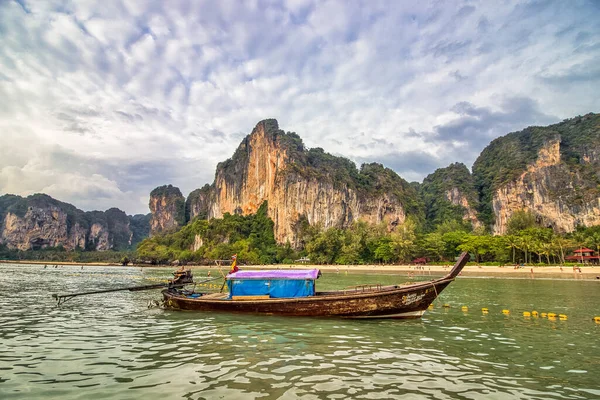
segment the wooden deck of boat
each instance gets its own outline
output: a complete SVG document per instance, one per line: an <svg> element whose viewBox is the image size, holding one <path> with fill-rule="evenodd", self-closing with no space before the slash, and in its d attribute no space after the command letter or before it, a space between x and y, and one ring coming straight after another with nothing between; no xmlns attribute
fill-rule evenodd
<svg viewBox="0 0 600 400"><path fill-rule="evenodd" d="M223 299L227 299L228 297L228 293L212 293L208 294L201 296L201 299L210 299L214 300Z"/></svg>

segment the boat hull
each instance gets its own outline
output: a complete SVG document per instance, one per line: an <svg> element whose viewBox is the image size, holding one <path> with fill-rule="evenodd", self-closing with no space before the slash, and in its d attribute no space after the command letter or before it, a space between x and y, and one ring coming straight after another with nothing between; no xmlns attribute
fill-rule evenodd
<svg viewBox="0 0 600 400"><path fill-rule="evenodd" d="M180 292L168 289L163 291L166 306L171 309L213 312L228 312L291 316L333 317L350 318L397 318L404 319L421 317L428 307L445 287L455 279L444 278L438 280L405 286L395 286L383 287L377 290L318 293L314 296L295 298L278 298L251 300L215 299L209 297L189 298Z"/></svg>

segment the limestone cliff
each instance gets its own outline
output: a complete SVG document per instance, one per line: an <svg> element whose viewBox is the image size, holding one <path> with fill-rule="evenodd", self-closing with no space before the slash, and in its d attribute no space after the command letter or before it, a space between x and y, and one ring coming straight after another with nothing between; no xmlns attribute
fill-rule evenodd
<svg viewBox="0 0 600 400"><path fill-rule="evenodd" d="M150 236L160 233L165 232L173 231L184 225L186 221L185 214L185 199L180 190L172 185L166 185L155 188L150 195L149 207L152 215L150 222Z"/></svg>
<svg viewBox="0 0 600 400"><path fill-rule="evenodd" d="M478 205L478 195L471 174L466 166L461 163L455 163L445 168L441 168L426 177L423 182L419 187L419 193L425 204L427 227L432 230L441 223L447 221L451 221L464 222L474 229L482 225L479 219L476 209Z"/></svg>
<svg viewBox="0 0 600 400"><path fill-rule="evenodd" d="M297 233L295 227L302 218L312 224L321 224L324 228L335 227L344 228L356 220L363 220L373 224L384 222L391 231L411 214L417 219L423 219L422 207L418 201L416 191L405 181L392 171L378 164L363 165L360 172L350 160L330 155L318 148L306 150L299 136L294 133L286 133L280 130L276 120L266 120L258 123L250 135L243 140L231 159L218 164L214 184L206 189L199 202L189 202L188 209L198 208L206 211L208 218L220 218L225 213L248 215L255 213L264 201L268 202L268 215L274 221L275 239L281 243L288 241L293 245L297 245Z"/></svg>
<svg viewBox="0 0 600 400"><path fill-rule="evenodd" d="M241 143L231 158L217 165L214 183L192 192L185 203L182 220L177 216L181 215L182 196L177 188L172 188L169 196L151 196L154 232L177 227L194 218L220 218L226 213L245 215L254 214L266 200L268 216L274 221L275 238L281 243L288 241L294 246L299 245L297 227L305 222L322 226L344 228L359 219L374 224L385 223L390 231L410 216L431 230L444 221L453 220L477 228L483 225L500 235L505 232L507 221L516 210L528 210L535 214L540 223L560 231L572 231L578 224L587 226L600 224L600 115L589 114L546 127L531 127L495 140L485 149L475 163L472 175L464 164L456 163L436 171L427 177L422 184L409 184L392 171L378 164L365 164L359 169L349 160L327 154L321 148L306 149L297 134L280 130L276 120L262 120ZM193 248L201 247L203 238L197 238Z"/></svg>
<svg viewBox="0 0 600 400"><path fill-rule="evenodd" d="M81 231L77 228L74 236L69 236L67 228L67 215L56 207L51 207L46 208L30 207L22 217L16 214L9 212L5 215L2 231L0 237L0 241L7 244L8 248L16 248L20 250L37 249L62 245L66 248L71 248L85 240L85 236L80 236Z"/></svg>
<svg viewBox="0 0 600 400"><path fill-rule="evenodd" d="M554 228L557 232L569 232L574 230L577 225L588 226L600 224L600 134L600 114L589 114L582 117L573 118L548 127L532 127L494 140L482 153L476 162L473 169L482 195L482 211L488 215L487 221L495 234L506 234L508 220L516 210L525 210L534 214L541 225Z"/></svg>
<svg viewBox="0 0 600 400"><path fill-rule="evenodd" d="M560 150L560 138L547 142L540 150L537 161L529 165L526 170L515 180L497 189L494 193L492 202L494 213L496 217L493 232L499 234L506 234L507 224L514 211L525 210L531 211L537 218L542 225L554 228L558 232L572 232L578 225L587 226L600 225L600 196L596 195L586 199L580 193L580 188L585 187L585 183L578 174L570 170L567 165L561 163Z"/></svg>
<svg viewBox="0 0 600 400"><path fill-rule="evenodd" d="M191 192L188 196L185 203L186 217L186 221L190 221L195 218L206 219L208 214L208 210L213 199L214 192L210 185L206 184L205 186L200 189L197 189Z"/></svg>
<svg viewBox="0 0 600 400"><path fill-rule="evenodd" d="M447 200L453 205L461 207L463 211L462 220L470 224L473 229L476 229L482 226L482 224L478 218L478 214L476 210L473 206L475 203L469 200L469 198L456 187L455 187L445 192Z"/></svg>
<svg viewBox="0 0 600 400"><path fill-rule="evenodd" d="M19 196L9 195L0 196L0 245L6 245L9 249L30 250L36 250L52 247L62 247L68 250L94 250L103 251L113 249L123 249L128 248L135 244L133 240L133 233L130 229L129 217L123 212L115 208L102 212L98 211L84 212L67 203L61 202L43 194L38 194L23 198Z"/></svg>

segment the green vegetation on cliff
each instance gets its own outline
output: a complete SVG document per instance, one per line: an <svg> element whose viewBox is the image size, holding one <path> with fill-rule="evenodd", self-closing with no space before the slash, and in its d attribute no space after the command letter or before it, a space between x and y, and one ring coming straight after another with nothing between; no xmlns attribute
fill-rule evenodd
<svg viewBox="0 0 600 400"><path fill-rule="evenodd" d="M598 196L600 181L600 114L590 114L566 120L560 123L544 127L529 127L521 131L507 134L492 141L482 152L475 162L473 168L473 175L476 187L480 195L480 217L486 224L491 225L494 221L494 216L492 208L492 198L495 191L500 187L518 178L526 169L528 165L535 162L539 151L543 145L554 139L560 139L561 162L565 168L558 171L554 178L568 181L576 179L578 184L571 188L564 187L565 191L563 195L567 196L567 201L574 204L581 201L588 201Z"/></svg>
<svg viewBox="0 0 600 400"><path fill-rule="evenodd" d="M288 263L305 255L315 264L341 264L345 265L383 263L407 263L418 257L424 257L430 261L451 263L461 251L469 251L474 257L474 261L480 263L510 264L519 263L537 264L564 263L564 258L581 245L600 250L600 227L582 228L569 235L558 235L550 229L538 226L529 214L517 214L509 222L512 234L504 236L491 236L480 229L473 232L458 221L447 221L437 226L433 232L425 233L419 231L415 222L410 218L394 232L388 232L384 225L371 225L358 221L347 229L330 228L326 230L300 221L297 230L301 237L302 249L293 250L289 244L280 245L275 242L273 234L273 223L266 214L267 206L265 201L256 214L244 216L227 214L221 219L202 220L197 219L177 232L145 239L138 247L138 256L141 260L157 263L165 263L174 261L206 263L211 264L213 260L228 259L235 253L242 264Z"/></svg>
<svg viewBox="0 0 600 400"><path fill-rule="evenodd" d="M428 231L432 231L439 225L445 222L454 221L465 226L467 230L471 229L470 223L462 220L466 210L464 206L453 204L448 198L447 193L457 189L463 197L465 196L470 206L475 210L478 205L478 196L476 191L471 173L465 165L461 163L454 163L447 167L438 169L433 173L427 176L419 187L419 193L421 198L424 203L426 212L426 227Z"/></svg>
<svg viewBox="0 0 600 400"><path fill-rule="evenodd" d="M214 219L208 220L196 219L175 233L159 235L146 239L138 245L138 254L141 259L155 263L159 263L177 259L181 261L187 261L194 260L199 262L207 260L226 259L237 253L239 258L254 264L272 263L277 261L277 247L274 237L273 222L267 215L267 202L261 205L256 214L245 216L226 213L222 219ZM196 251L191 252L197 236L202 240Z"/></svg>
<svg viewBox="0 0 600 400"><path fill-rule="evenodd" d="M397 198L403 206L407 215L411 217L418 225L422 224L424 220L424 205L413 185L409 183L392 170L378 163L362 164L358 178L358 191L364 198L368 198L374 195L381 195L386 194L391 195Z"/></svg>

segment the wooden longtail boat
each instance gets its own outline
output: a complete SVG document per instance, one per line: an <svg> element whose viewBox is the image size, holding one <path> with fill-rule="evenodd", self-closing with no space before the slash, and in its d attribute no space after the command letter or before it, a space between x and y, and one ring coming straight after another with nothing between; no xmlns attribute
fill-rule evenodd
<svg viewBox="0 0 600 400"><path fill-rule="evenodd" d="M162 291L166 307L171 309L218 312L230 312L293 316L306 316L356 318L419 318L436 298L459 274L469 259L468 253L463 253L449 273L438 279L406 285L367 287L359 289L323 292L314 292L314 286L304 286L304 293L297 297L273 297L269 295L253 295L246 292L241 295L229 293L194 293L176 288L169 288ZM227 275L227 285L234 289L236 283L243 283L247 279L262 279L268 287L272 281L265 272L277 272L264 270L262 274L256 273L254 278L244 278L240 273ZM307 283L312 278L313 285L318 276L318 270L312 270L317 272L307 278ZM276 281L277 275L273 274Z"/></svg>

